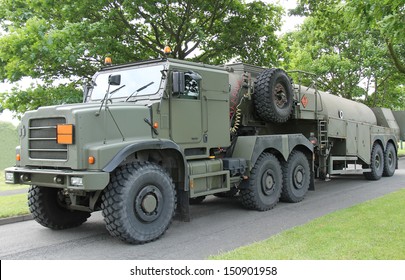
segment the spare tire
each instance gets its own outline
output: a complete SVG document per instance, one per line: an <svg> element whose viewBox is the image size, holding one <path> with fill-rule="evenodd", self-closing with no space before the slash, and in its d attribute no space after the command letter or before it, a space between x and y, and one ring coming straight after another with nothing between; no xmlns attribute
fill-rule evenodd
<svg viewBox="0 0 405 280"><path fill-rule="evenodd" d="M292 113L293 105L293 90L291 81L286 72L281 69L271 68L273 69L267 69L260 73L255 83L254 104L256 112L260 119L267 122L284 123L289 119Z"/></svg>

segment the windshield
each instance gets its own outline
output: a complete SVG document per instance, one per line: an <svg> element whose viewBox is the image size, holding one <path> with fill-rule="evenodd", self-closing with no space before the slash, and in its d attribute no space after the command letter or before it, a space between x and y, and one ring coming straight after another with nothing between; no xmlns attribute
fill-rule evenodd
<svg viewBox="0 0 405 280"><path fill-rule="evenodd" d="M103 99L108 89L108 81L110 76L120 75L121 77L119 85L111 84L110 86L108 99L122 99L122 101L131 101L136 100L136 97L140 97L145 98L145 96L154 95L158 93L161 85L162 77L161 71L164 70L164 66L161 64L145 67L115 69L117 70L106 72L101 72L93 78L93 87L90 89L88 101L99 101Z"/></svg>

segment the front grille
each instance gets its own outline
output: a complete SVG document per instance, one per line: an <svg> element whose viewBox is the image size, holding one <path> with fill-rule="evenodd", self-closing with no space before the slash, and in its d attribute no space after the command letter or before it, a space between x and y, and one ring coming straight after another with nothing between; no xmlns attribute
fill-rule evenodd
<svg viewBox="0 0 405 280"><path fill-rule="evenodd" d="M57 143L57 137L56 126L59 124L65 124L66 122L65 118L59 117L55 118L31 119L29 123L29 157L33 159L67 160L67 145Z"/></svg>

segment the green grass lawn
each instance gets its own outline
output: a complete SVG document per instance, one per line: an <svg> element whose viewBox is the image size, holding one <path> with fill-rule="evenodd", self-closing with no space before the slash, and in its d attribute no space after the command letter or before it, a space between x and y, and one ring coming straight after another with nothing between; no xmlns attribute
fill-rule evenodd
<svg viewBox="0 0 405 280"><path fill-rule="evenodd" d="M15 149L18 144L18 137L16 128L12 124L0 121L0 150L1 154L0 155L0 170L4 169L15 164Z"/></svg>
<svg viewBox="0 0 405 280"><path fill-rule="evenodd" d="M4 122L0 122L0 192L5 191L16 189L27 188L27 186L19 185L11 185L5 184L4 179L4 168L12 166L15 164L15 148L18 144L18 137L16 128L12 124ZM20 194L16 195L0 196L0 218L2 218L21 215L29 213L27 202L27 194Z"/></svg>
<svg viewBox="0 0 405 280"><path fill-rule="evenodd" d="M28 186L26 185L22 185L6 184L5 182L4 175L4 170L0 170L0 192L2 191L6 191L10 190L19 189L28 188Z"/></svg>
<svg viewBox="0 0 405 280"><path fill-rule="evenodd" d="M373 200L321 217L301 226L285 231L266 240L219 255L211 257L211 259L226 260L251 259L258 260L264 259L279 260L301 260L305 259L316 260L405 260L405 188L386 196Z"/></svg>
<svg viewBox="0 0 405 280"><path fill-rule="evenodd" d="M0 218L4 218L9 217L21 215L28 214L29 212L27 204L27 193L22 194L4 196L0 196ZM25 185L11 185L5 184L4 179L4 171L0 169L0 192L5 191L17 189L23 189L29 187Z"/></svg>
<svg viewBox="0 0 405 280"><path fill-rule="evenodd" d="M19 195L4 196L0 196L0 218L12 217L15 216L24 215L29 213L29 211L27 203L27 194L17 194Z"/></svg>

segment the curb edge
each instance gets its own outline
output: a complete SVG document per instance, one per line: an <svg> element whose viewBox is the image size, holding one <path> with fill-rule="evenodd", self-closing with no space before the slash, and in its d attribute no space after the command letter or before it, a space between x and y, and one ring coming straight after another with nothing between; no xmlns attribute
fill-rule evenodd
<svg viewBox="0 0 405 280"><path fill-rule="evenodd" d="M33 218L31 214L26 214L28 215L17 216L6 218L1 218L0 221L0 226L3 225L14 223L26 221L32 220Z"/></svg>

